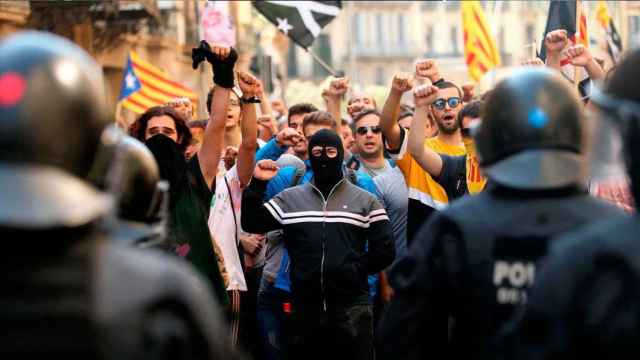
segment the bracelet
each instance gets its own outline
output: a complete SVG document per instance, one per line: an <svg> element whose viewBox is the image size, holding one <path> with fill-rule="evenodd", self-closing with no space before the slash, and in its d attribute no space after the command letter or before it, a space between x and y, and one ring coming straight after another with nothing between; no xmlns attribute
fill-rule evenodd
<svg viewBox="0 0 640 360"><path fill-rule="evenodd" d="M444 82L445 81L444 78L440 78L440 79L432 83L432 85L436 86Z"/></svg>
<svg viewBox="0 0 640 360"><path fill-rule="evenodd" d="M261 103L261 100L256 96L252 96L254 97L246 98L241 98L240 101L243 104L260 103Z"/></svg>

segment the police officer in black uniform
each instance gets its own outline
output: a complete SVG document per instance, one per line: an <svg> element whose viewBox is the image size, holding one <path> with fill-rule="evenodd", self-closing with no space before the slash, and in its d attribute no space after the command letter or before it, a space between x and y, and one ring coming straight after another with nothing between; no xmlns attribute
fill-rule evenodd
<svg viewBox="0 0 640 360"><path fill-rule="evenodd" d="M552 247L544 267L539 275L526 308L506 328L500 342L504 358L516 359L631 359L640 357L638 342L640 335L640 244L637 239L640 232L640 218L635 214L629 217L619 217L600 222L568 234ZM640 82L640 51L636 50L628 55L616 68L602 91L596 89L592 92L590 100L598 109L599 129L608 136L608 144L615 144L617 138L622 144L620 154L631 182L631 189L636 205L640 200L640 94L637 89ZM610 146L599 147L597 153L609 153ZM594 172L601 168L596 162ZM603 156L614 160L617 156Z"/></svg>
<svg viewBox="0 0 640 360"><path fill-rule="evenodd" d="M390 278L395 296L379 327L380 358L419 359L434 356L449 359L491 359L490 341L501 325L508 320L516 306L526 302L528 290L535 280L538 261L544 256L553 237L595 220L618 214L619 210L589 196L585 189L585 136L587 131L583 124L582 106L572 90L561 77L547 70L523 70L500 83L489 96L481 111L482 121L475 133L477 150L483 173L489 180L488 188L480 194L453 202L443 211L438 213L418 232L406 258L401 260L392 268Z"/></svg>
<svg viewBox="0 0 640 360"><path fill-rule="evenodd" d="M102 219L111 211L113 199L93 186L87 180L99 146L99 136L110 119L106 116L101 69L89 56L71 42L54 35L37 32L27 32L6 38L0 45L0 190L0 238L3 244L0 262L2 288L0 298L0 359L44 357L63 358L172 359L195 358L236 358L210 291L188 266L171 258L118 245L100 231Z"/></svg>
<svg viewBox="0 0 640 360"><path fill-rule="evenodd" d="M104 228L115 241L141 248L152 248L170 251L166 223L167 219L168 195L169 184L166 180L161 180L158 166L153 155L147 147L141 142L112 125L106 128L101 137L101 146L89 177L90 181L106 192L113 195L115 203L115 208L111 216L104 220Z"/></svg>

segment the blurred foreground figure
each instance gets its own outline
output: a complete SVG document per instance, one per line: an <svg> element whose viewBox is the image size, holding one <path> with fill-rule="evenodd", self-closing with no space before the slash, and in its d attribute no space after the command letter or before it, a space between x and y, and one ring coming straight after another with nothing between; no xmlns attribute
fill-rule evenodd
<svg viewBox="0 0 640 360"><path fill-rule="evenodd" d="M3 334L0 338L0 359L42 357L143 359L235 358L210 291L187 265L156 253L118 245L101 230L103 219L112 212L112 197L94 187L89 180L101 145L100 136L109 121L105 109L102 75L99 66L79 48L62 38L47 33L27 32L8 38L0 44L0 189L0 234L5 246L1 261L3 290L0 296Z"/></svg>
<svg viewBox="0 0 640 360"><path fill-rule="evenodd" d="M554 237L583 225L622 212L613 206L587 195L585 181L586 150L585 139L587 129L583 125L582 104L560 77L547 70L527 70L513 75L499 84L482 106L480 124L475 135L478 156L482 171L488 179L487 189L478 195L464 197L452 203L444 210L431 215L431 220L418 231L406 256L391 269L390 280L395 296L380 326L380 359L423 359L434 353L448 359L491 359L490 342L497 331L510 317L516 307L526 302L528 289L533 285L539 260L544 257Z"/></svg>
<svg viewBox="0 0 640 360"><path fill-rule="evenodd" d="M531 294L530 300L523 314L508 326L502 344L511 350L504 358L513 359L557 359L630 359L639 357L640 315L640 247L638 240L640 225L638 215L607 220L579 230L569 235L553 248ZM599 110L599 129L608 137L594 144L600 154L617 148L631 182L632 192L636 205L640 199L640 94L637 89L640 79L640 51L635 51L627 56L609 79L603 92L596 90L592 93L591 101ZM594 162L594 172L602 172L601 167L611 165ZM618 158L614 153L599 158ZM617 143L623 146L610 146Z"/></svg>

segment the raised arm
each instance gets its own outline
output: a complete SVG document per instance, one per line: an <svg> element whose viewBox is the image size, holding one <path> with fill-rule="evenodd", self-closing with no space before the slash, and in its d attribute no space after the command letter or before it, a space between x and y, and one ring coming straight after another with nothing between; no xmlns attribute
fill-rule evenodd
<svg viewBox="0 0 640 360"><path fill-rule="evenodd" d="M238 84L243 93L241 104L241 125L242 141L238 151L237 170L242 188L247 184L251 178L253 172L255 160L255 155L257 147L257 116L255 103L246 102L250 99L258 96L262 91L262 86L256 78L245 72L238 72Z"/></svg>
<svg viewBox="0 0 640 360"><path fill-rule="evenodd" d="M577 66L584 67L591 80L598 80L604 78L605 73L601 66L597 62L593 57L588 48L587 48L582 45L574 45L576 46L571 46L564 51L565 56L569 59L572 65Z"/></svg>
<svg viewBox="0 0 640 360"><path fill-rule="evenodd" d="M412 89L413 87L413 82L412 75L407 73L401 73L395 75L392 81L391 89L383 107L381 115L380 124L388 149L398 149L401 144L401 133L400 126L397 121L399 113L401 97L403 93Z"/></svg>
<svg viewBox="0 0 640 360"><path fill-rule="evenodd" d="M562 52L568 44L568 39L566 30L561 29L552 31L546 34L544 44L546 51L546 66L553 69L560 71L561 67L561 62Z"/></svg>
<svg viewBox="0 0 640 360"><path fill-rule="evenodd" d="M237 54L233 48L214 47L207 59L212 65L214 72L214 85L209 121L203 135L202 145L197 154L201 172L206 183L210 188L216 175L223 148L224 136L224 125L227 112L229 97L229 92L233 85L233 69L237 58Z"/></svg>
<svg viewBox="0 0 640 360"><path fill-rule="evenodd" d="M322 96L326 103L326 107L327 111L333 116L337 124L336 130L338 134L342 134L341 123L341 102L349 87L349 80L346 78L336 78L331 81L328 89L324 89L322 92Z"/></svg>
<svg viewBox="0 0 640 360"><path fill-rule="evenodd" d="M428 120L428 108L438 97L438 87L431 85L422 85L414 90L414 96L415 110L414 117L408 141L408 150L421 167L433 177L439 176L441 172L443 164L441 156L431 149L423 144L426 134L426 124Z"/></svg>
<svg viewBox="0 0 640 360"><path fill-rule="evenodd" d="M274 160L261 160L256 164L254 175L249 185L243 192L241 206L241 225L243 230L250 233L262 234L271 231L279 229L282 227L277 218L270 212L268 203L263 202L264 194L267 188L267 182L277 174L278 167ZM275 201L274 199L269 201Z"/></svg>

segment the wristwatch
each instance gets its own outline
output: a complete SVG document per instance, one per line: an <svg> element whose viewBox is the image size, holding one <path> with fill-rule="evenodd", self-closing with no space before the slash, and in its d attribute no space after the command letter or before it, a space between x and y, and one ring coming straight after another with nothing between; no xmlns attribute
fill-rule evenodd
<svg viewBox="0 0 640 360"><path fill-rule="evenodd" d="M241 104L257 103L261 103L261 100L256 96L252 96L254 97L246 98L241 98L240 100Z"/></svg>

